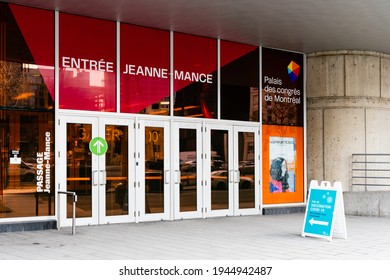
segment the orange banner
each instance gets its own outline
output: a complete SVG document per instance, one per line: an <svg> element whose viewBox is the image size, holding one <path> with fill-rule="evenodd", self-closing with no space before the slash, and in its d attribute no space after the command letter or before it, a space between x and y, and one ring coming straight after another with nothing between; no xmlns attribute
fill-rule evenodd
<svg viewBox="0 0 390 280"><path fill-rule="evenodd" d="M304 202L304 132L303 127L268 125L263 125L262 134L262 168L263 180L262 184L263 196L263 204L293 203Z"/></svg>

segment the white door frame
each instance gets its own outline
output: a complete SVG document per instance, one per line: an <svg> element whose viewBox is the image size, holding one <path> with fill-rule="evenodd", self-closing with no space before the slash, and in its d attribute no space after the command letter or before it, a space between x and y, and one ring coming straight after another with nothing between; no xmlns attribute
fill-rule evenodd
<svg viewBox="0 0 390 280"><path fill-rule="evenodd" d="M140 119L136 124L136 144L137 148L136 157L136 180L137 190L136 199L138 203L137 206L137 213L136 221L139 222L146 221L167 220L171 220L171 189L170 185L171 181L170 156L170 122L162 120L154 120ZM164 157L163 162L164 170L162 170L163 174L164 208L163 212L159 213L146 213L145 209L147 205L145 198L146 185L145 182L146 177L145 160L145 143L146 139L145 130L146 127L155 127L163 129L164 144L163 149ZM151 141L155 140L153 134L149 140Z"/></svg>
<svg viewBox="0 0 390 280"><path fill-rule="evenodd" d="M259 125L238 124L233 122L226 122L222 124L211 123L209 124L206 123L204 127L205 132L203 137L204 149L203 170L205 183L204 194L206 210L205 217L224 216L250 215L261 214L261 186L260 182L261 166L260 147L261 149L260 136L260 129ZM228 146L227 151L228 160L227 164L228 168L228 181L227 179L229 197L228 204L229 205L228 209L218 210L211 210L212 205L211 198L211 191L212 181L210 172L211 160L211 130L222 130L227 131L228 138L226 143ZM240 180L238 148L239 132L248 132L253 133L254 139L254 182L255 199L253 208L243 209L239 209L239 184Z"/></svg>
<svg viewBox="0 0 390 280"><path fill-rule="evenodd" d="M202 122L185 122L177 121L173 122L172 137L174 137L171 142L172 150L172 160L171 162L172 166L171 171L173 169L171 183L173 190L174 212L174 219L201 218L203 211L203 191L202 178L203 174L202 165L203 167L202 158L203 149L202 140ZM196 152L195 157L196 175L195 173L196 181L192 182L191 175L185 175L185 170L181 170L180 145L180 129L191 129L196 131ZM196 190L196 211L180 211L180 199L181 189L188 187L188 182L195 184Z"/></svg>
<svg viewBox="0 0 390 280"><path fill-rule="evenodd" d="M134 132L134 119L126 118L99 117L99 133L100 137L104 137L106 133L106 125L110 125L125 126L128 128L128 136L127 140L128 152L128 186L127 196L128 214L124 215L106 216L106 190L105 185L103 188L99 188L99 224L133 222L135 221L135 215L134 215L137 204L135 198L135 189L134 185L135 179L135 167L134 154L135 148L134 141L135 137ZM99 163L99 167L106 167L106 158L107 157L103 156L98 157Z"/></svg>
<svg viewBox="0 0 390 280"><path fill-rule="evenodd" d="M67 191L67 160L68 156L67 145L67 123L84 124L90 124L92 127L91 131L92 135L89 137L92 139L98 135L98 120L96 117L84 116L75 116L71 115L69 116L59 116L59 128L58 132L60 136L59 155L57 160L59 161L60 171L58 191ZM91 183L92 211L91 217L76 218L76 225L83 225L98 224L98 204L97 200L98 194L98 189ZM71 217L67 218L67 195L58 195L59 205L58 221L61 226L71 226ZM91 171L97 169L97 160L92 158L92 162Z"/></svg>
<svg viewBox="0 0 390 280"><path fill-rule="evenodd" d="M260 150L260 130L258 126L247 126L235 125L233 128L233 149L234 157L233 167L235 176L234 180L234 215L252 215L259 214L261 209L260 202ZM239 146L239 132L244 132L253 133L254 147L253 145L254 151L253 159L254 167L253 181L254 195L254 208L240 209L239 200L240 190L239 192L240 176L239 156L238 154L239 152L237 148L235 148Z"/></svg>
<svg viewBox="0 0 390 280"><path fill-rule="evenodd" d="M128 192L129 210L128 215L105 216L105 186L98 181L97 186L92 186L92 217L86 218L77 218L76 225L83 225L109 223L136 222L222 216L261 214L261 159L260 126L255 124L251 125L226 121L228 122L219 123L205 120L196 120L154 119L147 117L133 117L128 115L119 117L115 114L94 114L80 112L60 113L57 131L60 144L56 146L58 151L57 157L59 174L58 191L67 191L67 175L65 171L67 166L67 123L83 123L92 125L92 132L91 139L98 136L105 137L105 125L113 125L128 126ZM164 129L164 168L163 173L164 177L164 211L160 213L145 213L145 127L158 127ZM197 133L196 139L198 152L196 156L197 168L197 211L180 212L180 166L179 133L180 128L196 129ZM211 130L222 130L227 131L227 152L229 171L229 185L228 190L229 194L228 209L216 210L211 210ZM238 185L239 179L238 153L237 149L239 132L249 132L254 134L255 168L254 180L255 196L255 208L239 209L239 189ZM58 195L58 223L62 226L70 226L72 221L71 217L66 218L66 209L67 200L66 195ZM99 166L105 166L105 156L92 156L92 171L100 170ZM103 175L98 173L97 180L101 179Z"/></svg>
<svg viewBox="0 0 390 280"><path fill-rule="evenodd" d="M233 216L233 187L232 183L233 169L233 151L232 149L233 145L233 141L232 137L233 133L233 128L231 125L223 124L205 124L204 128L203 141L204 145L203 162L204 193L205 211L205 217L224 216ZM228 167L228 178L226 184L228 191L228 208L224 209L212 210L212 190L211 167L212 154L211 139L211 130L218 130L227 131L227 141L228 149L226 150L227 154L228 162L226 163Z"/></svg>
<svg viewBox="0 0 390 280"><path fill-rule="evenodd" d="M91 162L91 179L92 213L91 217L76 218L76 225L94 225L107 223L131 222L135 221L134 214L135 209L134 176L130 176L134 173L134 159L131 157L134 153L134 145L131 145L131 139L134 139L134 120L130 118L99 117L98 115L82 114L81 113L76 115L72 114L62 114L59 116L58 129L60 145L57 146L59 151L57 158L59 165L59 178L58 191L67 191L67 158L68 154L67 147L67 123L82 124L90 124L92 127L92 135L89 137L92 139L98 136L105 138L105 124L128 126L128 152L129 150L128 168L129 180L128 185L129 189L128 194L129 208L128 215L110 216L105 216L105 193L106 189L105 184L105 155L100 156L92 155ZM58 198L58 223L62 226L70 226L72 221L71 217L67 218L67 199L66 195L59 195Z"/></svg>

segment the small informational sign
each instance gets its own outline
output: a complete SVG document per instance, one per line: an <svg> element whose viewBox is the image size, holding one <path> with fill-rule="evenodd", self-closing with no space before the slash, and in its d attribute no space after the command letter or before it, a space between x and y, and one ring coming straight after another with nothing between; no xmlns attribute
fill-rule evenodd
<svg viewBox="0 0 390 280"><path fill-rule="evenodd" d="M310 185L309 195L306 210L302 233L302 237L309 236L324 238L331 241L334 232L336 232L346 239L346 234L345 217L342 193L342 187L340 182L335 182L333 188L330 182L324 180L319 186L317 181L313 180Z"/></svg>
<svg viewBox="0 0 390 280"><path fill-rule="evenodd" d="M106 153L108 148L108 144L106 140L104 138L100 137L95 137L90 141L89 146L90 151L95 155L96 155L100 156L105 154Z"/></svg>
<svg viewBox="0 0 390 280"><path fill-rule="evenodd" d="M11 150L10 157L10 164L21 164L21 160L20 151L18 150Z"/></svg>

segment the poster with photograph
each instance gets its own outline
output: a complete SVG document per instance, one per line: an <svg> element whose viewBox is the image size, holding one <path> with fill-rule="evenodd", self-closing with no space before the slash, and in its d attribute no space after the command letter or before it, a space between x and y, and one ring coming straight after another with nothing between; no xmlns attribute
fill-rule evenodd
<svg viewBox="0 0 390 280"><path fill-rule="evenodd" d="M269 181L270 189L270 193L295 192L296 180L295 168L296 162L296 139L292 137L275 137L271 136L269 140L270 178L270 183Z"/></svg>

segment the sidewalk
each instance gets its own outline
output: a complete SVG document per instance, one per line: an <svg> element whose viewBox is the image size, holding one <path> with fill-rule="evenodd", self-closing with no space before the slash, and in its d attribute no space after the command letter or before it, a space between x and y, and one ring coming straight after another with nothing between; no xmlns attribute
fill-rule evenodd
<svg viewBox="0 0 390 280"><path fill-rule="evenodd" d="M104 225L98 226L81 226L76 228L76 235L71 235L71 227L57 230L0 233L0 260L142 260L290 260L390 260L390 218L351 216L346 216L347 239L334 238L330 242L324 239L301 236L304 217L303 213L296 214L230 217L187 220Z"/></svg>

